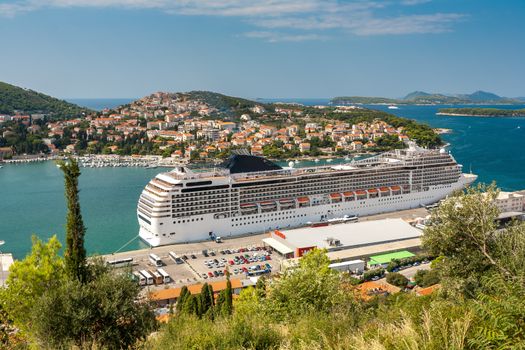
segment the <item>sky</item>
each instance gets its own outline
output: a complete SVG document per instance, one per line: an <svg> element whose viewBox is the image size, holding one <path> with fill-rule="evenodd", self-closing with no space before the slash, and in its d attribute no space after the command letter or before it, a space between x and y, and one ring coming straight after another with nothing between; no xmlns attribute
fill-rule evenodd
<svg viewBox="0 0 525 350"><path fill-rule="evenodd" d="M468 93L481 89L509 97L525 96L525 0L359 0L10 0L0 0L0 80L62 98L136 98L158 91L207 90L251 98L325 98L337 96L372 96L401 97L414 90L448 93Z"/></svg>

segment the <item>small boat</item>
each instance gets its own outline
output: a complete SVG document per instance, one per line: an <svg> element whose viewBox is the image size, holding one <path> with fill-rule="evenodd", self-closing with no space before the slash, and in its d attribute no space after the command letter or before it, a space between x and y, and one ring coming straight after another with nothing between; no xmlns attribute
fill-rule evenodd
<svg viewBox="0 0 525 350"><path fill-rule="evenodd" d="M334 160L330 158L330 159L325 160L328 162L332 162Z"/></svg>
<svg viewBox="0 0 525 350"><path fill-rule="evenodd" d="M316 163L320 161L320 160L316 158L314 161L315 163L316 161Z"/></svg>
<svg viewBox="0 0 525 350"><path fill-rule="evenodd" d="M331 224L343 223L350 222L354 222L358 221L358 216L354 215L350 216L351 215L345 215L342 217L341 217L329 219L326 221Z"/></svg>
<svg viewBox="0 0 525 350"><path fill-rule="evenodd" d="M399 109L399 107L395 105L390 105L389 104L388 109L395 109L393 110L398 109Z"/></svg>

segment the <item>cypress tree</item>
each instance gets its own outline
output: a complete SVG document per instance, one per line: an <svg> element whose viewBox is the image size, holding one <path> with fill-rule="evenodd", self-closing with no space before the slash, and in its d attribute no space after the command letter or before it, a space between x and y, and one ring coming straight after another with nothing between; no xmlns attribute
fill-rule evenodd
<svg viewBox="0 0 525 350"><path fill-rule="evenodd" d="M185 304L186 299L190 294L188 288L185 286L183 286L181 290L181 292L178 299L177 300L176 308L177 312L181 312L183 308L184 302Z"/></svg>
<svg viewBox="0 0 525 350"><path fill-rule="evenodd" d="M189 294L185 299L182 308L182 312L189 314L198 315L198 310L197 297L194 295Z"/></svg>
<svg viewBox="0 0 525 350"><path fill-rule="evenodd" d="M209 300L210 306L211 307L213 307L215 303L214 296L214 294L213 289L211 285L208 285L208 289L207 294Z"/></svg>
<svg viewBox="0 0 525 350"><path fill-rule="evenodd" d="M81 213L78 192L78 178L81 174L76 160L70 158L68 162L59 161L58 165L64 174L65 186L65 194L68 208L66 230L66 247L64 257L66 270L71 279L76 279L81 282L85 282L87 277L86 264L86 252L84 246L85 229Z"/></svg>
<svg viewBox="0 0 525 350"><path fill-rule="evenodd" d="M255 288L256 288L256 295L261 299L265 297L266 297L266 280L264 276L261 276L257 281Z"/></svg>
<svg viewBox="0 0 525 350"><path fill-rule="evenodd" d="M230 279L228 274L227 282L227 286L225 290L224 289L225 298L224 305L222 309L223 314L227 315L231 315L233 310L233 296L232 298L233 293Z"/></svg>
<svg viewBox="0 0 525 350"><path fill-rule="evenodd" d="M205 314L211 307L212 305L209 298L208 293L208 284L204 283L201 289L200 298L201 309L200 311L201 315Z"/></svg>

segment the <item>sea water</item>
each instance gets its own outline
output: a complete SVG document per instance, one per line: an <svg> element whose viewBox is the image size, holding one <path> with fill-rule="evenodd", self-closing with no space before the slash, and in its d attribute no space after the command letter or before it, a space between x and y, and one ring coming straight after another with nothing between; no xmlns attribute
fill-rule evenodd
<svg viewBox="0 0 525 350"><path fill-rule="evenodd" d="M435 127L452 129L452 133L443 136L457 161L464 166L464 172L472 172L479 175L479 181L488 182L495 181L504 190L525 189L525 118L469 117L456 117L436 116L438 106L401 106L396 110L391 110L384 106L369 106L391 113L423 122ZM25 164L9 164L0 169L0 240L5 240L6 244L0 248L3 251L14 253L15 257L22 258L31 248L31 235L35 234L44 240L55 234L64 242L66 209L62 173L53 162ZM79 181L81 208L87 230L85 244L89 253L112 253L126 245L123 250L128 250L147 247L137 238L138 230L136 207L140 193L149 180L164 169L124 168L82 168ZM295 166L335 164L343 161L334 157L332 163L299 161ZM326 100L297 100L297 102L323 104ZM497 106L501 108L522 108L525 106Z"/></svg>

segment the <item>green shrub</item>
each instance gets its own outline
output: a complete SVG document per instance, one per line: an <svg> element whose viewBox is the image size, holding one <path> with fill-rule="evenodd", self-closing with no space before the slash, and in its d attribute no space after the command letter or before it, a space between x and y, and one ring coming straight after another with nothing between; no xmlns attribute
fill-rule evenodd
<svg viewBox="0 0 525 350"><path fill-rule="evenodd" d="M364 281L368 281L377 276L380 277L381 277L385 274L385 270L383 268L379 268L377 269L366 271L363 275L363 279Z"/></svg>
<svg viewBox="0 0 525 350"><path fill-rule="evenodd" d="M436 284L440 282L440 278L438 273L434 270L418 270L415 275L414 279L417 285L421 287L427 287Z"/></svg>
<svg viewBox="0 0 525 350"><path fill-rule="evenodd" d="M399 273L391 273L387 274L386 279L387 282L398 287L405 287L409 281L405 276Z"/></svg>

